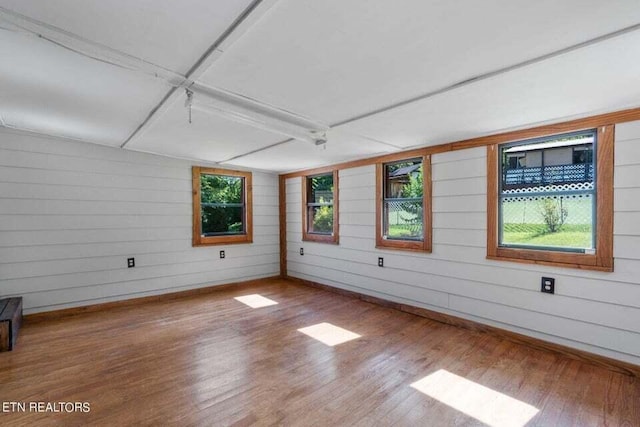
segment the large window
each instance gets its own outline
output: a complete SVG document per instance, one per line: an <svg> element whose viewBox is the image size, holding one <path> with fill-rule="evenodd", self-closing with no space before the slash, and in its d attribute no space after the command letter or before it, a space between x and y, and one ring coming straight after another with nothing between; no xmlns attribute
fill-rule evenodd
<svg viewBox="0 0 640 427"><path fill-rule="evenodd" d="M193 167L193 246L240 243L252 243L252 214L251 173L219 169L213 169Z"/></svg>
<svg viewBox="0 0 640 427"><path fill-rule="evenodd" d="M324 242L331 243L338 243L338 170L329 173L303 177L303 240Z"/></svg>
<svg viewBox="0 0 640 427"><path fill-rule="evenodd" d="M611 256L612 226L612 176L613 128L602 128L509 143L489 147L489 220L488 229L489 257L512 259L534 262L544 262L584 268L611 269L613 261Z"/></svg>
<svg viewBox="0 0 640 427"><path fill-rule="evenodd" d="M378 219L376 243L378 247L387 247L410 250L431 251L431 217L430 194L431 190L430 167L430 158L426 156L417 158L405 159L377 165L377 186L378 200L377 215Z"/></svg>

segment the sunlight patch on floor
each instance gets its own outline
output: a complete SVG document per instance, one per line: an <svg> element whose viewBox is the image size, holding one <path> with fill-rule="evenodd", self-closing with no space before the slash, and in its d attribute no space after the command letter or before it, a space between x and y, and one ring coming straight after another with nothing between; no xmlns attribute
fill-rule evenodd
<svg viewBox="0 0 640 427"><path fill-rule="evenodd" d="M332 347L361 337L360 335L326 322L299 329L298 331L327 345Z"/></svg>
<svg viewBox="0 0 640 427"><path fill-rule="evenodd" d="M410 385L414 389L490 426L501 427L511 426L516 427L525 426L539 411L535 407L442 369L441 369Z"/></svg>
<svg viewBox="0 0 640 427"><path fill-rule="evenodd" d="M262 296L258 294L254 294L250 295L247 295L233 298L236 300L252 308L259 308L278 304L277 302Z"/></svg>

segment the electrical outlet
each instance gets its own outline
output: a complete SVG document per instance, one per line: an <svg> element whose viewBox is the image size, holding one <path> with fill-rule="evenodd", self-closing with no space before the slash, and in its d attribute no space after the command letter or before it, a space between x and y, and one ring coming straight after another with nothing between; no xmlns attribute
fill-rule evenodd
<svg viewBox="0 0 640 427"><path fill-rule="evenodd" d="M541 282L541 292L546 293L554 294L555 290L555 279L553 278L546 277L542 277Z"/></svg>
<svg viewBox="0 0 640 427"><path fill-rule="evenodd" d="M128 268L132 268L135 267L135 258L128 258L127 260L127 264Z"/></svg>
<svg viewBox="0 0 640 427"><path fill-rule="evenodd" d="M225 252L224 250L220 250L220 251L219 255L220 259L224 259L225 257Z"/></svg>
<svg viewBox="0 0 640 427"><path fill-rule="evenodd" d="M304 254L304 249L302 248L300 248L299 252L302 257Z"/></svg>
<svg viewBox="0 0 640 427"><path fill-rule="evenodd" d="M383 257L379 257L378 260L378 265L379 267L383 267L384 266L384 262Z"/></svg>

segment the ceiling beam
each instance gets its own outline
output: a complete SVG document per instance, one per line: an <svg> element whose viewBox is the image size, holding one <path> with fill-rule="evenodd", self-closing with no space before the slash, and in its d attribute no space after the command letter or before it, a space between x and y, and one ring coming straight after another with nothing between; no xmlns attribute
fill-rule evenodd
<svg viewBox="0 0 640 427"><path fill-rule="evenodd" d="M123 143L121 149L142 135L182 94L179 88L188 88L197 89L199 85L196 81L226 50L271 9L278 0L254 0L248 6L201 56L184 76L171 70L87 39L4 8L0 6L0 22L8 23L12 30L28 33L88 57L152 76L164 80L171 88L159 103L152 109L148 115ZM469 85L560 56L640 29L640 23L631 26L506 67L469 78L424 94L348 118L330 125L330 128L338 127L442 94ZM220 162L225 163L260 152L291 141L287 139L271 145L226 159ZM401 148L387 142L375 141L397 149ZM1 122L0 126L9 127Z"/></svg>
<svg viewBox="0 0 640 427"><path fill-rule="evenodd" d="M198 59L184 75L139 57L134 56L54 26L0 6L0 28L33 36L88 58L139 73L163 82L170 88L161 100L119 147L124 148L150 128L177 99L182 93L181 89L186 89L197 94L197 98L210 98L209 102L232 104L223 116L227 118L234 114L238 115L249 107L257 113L268 117L272 115L284 125L292 124L305 129L304 138L293 138L318 143L313 131L322 133L330 130L327 125L282 109L220 89L201 84L197 80L226 50L271 9L278 0L254 0ZM374 141L398 151L401 147L381 141ZM283 144L293 139L286 139L270 146ZM0 123L0 126L15 128L5 123ZM243 157L252 153L244 153L237 157ZM235 157L222 161L227 162L235 159Z"/></svg>
<svg viewBox="0 0 640 427"><path fill-rule="evenodd" d="M278 0L253 0L250 4L231 24L203 54L189 70L186 74L185 78L191 82L195 82L225 51L260 19L264 16L267 12ZM172 87L159 103L152 109L148 115L126 140L121 144L121 148L123 148L137 138L143 135L149 128L154 123L163 115L182 93L177 87Z"/></svg>
<svg viewBox="0 0 640 427"><path fill-rule="evenodd" d="M214 99L240 99L241 96L201 85L196 81L211 65L217 59L279 0L253 0L231 24L199 58L184 75L139 57L134 56L46 23L42 22L0 6L0 28L33 36L88 58L161 80L170 88L161 101L153 109L121 146L121 149L134 138L141 135L167 108L182 91L177 90L186 88L205 96L210 96ZM275 107L268 111L280 112ZM255 101L258 108L263 106Z"/></svg>

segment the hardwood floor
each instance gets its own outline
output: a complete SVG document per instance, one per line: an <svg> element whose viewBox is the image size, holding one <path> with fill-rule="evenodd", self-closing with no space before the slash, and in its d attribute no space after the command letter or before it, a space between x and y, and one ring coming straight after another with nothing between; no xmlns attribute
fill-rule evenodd
<svg viewBox="0 0 640 427"><path fill-rule="evenodd" d="M0 425L237 425L356 425L361 426L382 425L515 425L640 426L640 380L552 353L531 348L484 334L459 328L285 280L270 281L173 300L112 309L44 322L25 322L15 351L0 354L0 402L90 402L89 413L0 413ZM278 304L253 309L233 298L256 293ZM361 336L331 347L318 340L349 338L347 332L330 333L331 324ZM316 338L297 330L320 324Z"/></svg>

